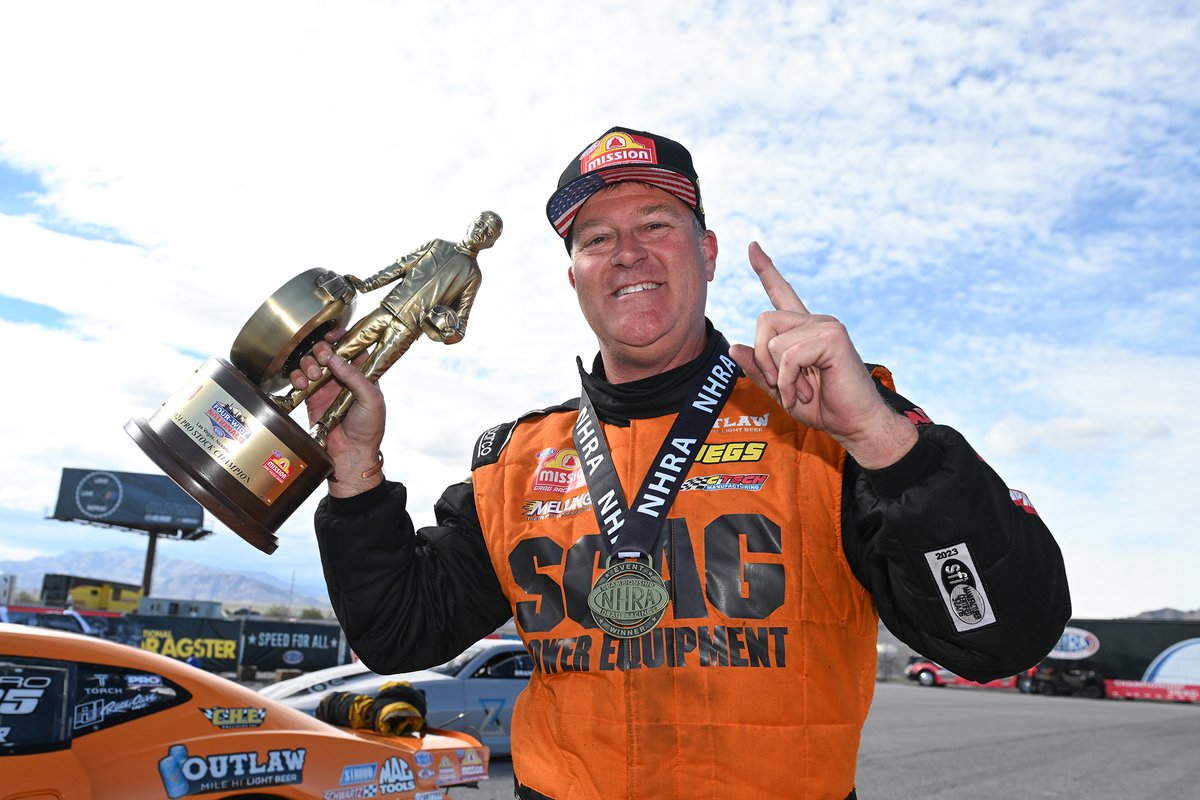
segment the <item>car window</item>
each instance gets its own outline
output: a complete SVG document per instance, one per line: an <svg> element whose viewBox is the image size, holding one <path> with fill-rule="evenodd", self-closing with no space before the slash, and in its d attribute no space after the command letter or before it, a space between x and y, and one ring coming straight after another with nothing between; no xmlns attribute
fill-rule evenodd
<svg viewBox="0 0 1200 800"><path fill-rule="evenodd" d="M86 631L75 616L67 614L57 613L9 610L7 614L7 620L15 624L23 624L36 627L43 627L77 633L85 633Z"/></svg>
<svg viewBox="0 0 1200 800"><path fill-rule="evenodd" d="M505 653L495 656L476 672L473 677L496 679L526 679L532 676L533 664L531 657L526 653Z"/></svg>
<svg viewBox="0 0 1200 800"><path fill-rule="evenodd" d="M0 659L0 755L36 753L69 747L72 737L84 735L167 709L191 699L187 691L159 674L105 665L10 657Z"/></svg>
<svg viewBox="0 0 1200 800"><path fill-rule="evenodd" d="M0 756L34 753L66 748L70 743L68 727L67 694L70 668L65 664L50 665L23 658L0 658Z"/></svg>
<svg viewBox="0 0 1200 800"><path fill-rule="evenodd" d="M78 664L71 710L71 723L74 736L81 736L173 707L190 699L190 694L177 684L156 673L104 665Z"/></svg>
<svg viewBox="0 0 1200 800"><path fill-rule="evenodd" d="M451 676L456 676L461 672L482 652L483 648L476 646L472 646L453 659L441 665L430 668L430 671Z"/></svg>

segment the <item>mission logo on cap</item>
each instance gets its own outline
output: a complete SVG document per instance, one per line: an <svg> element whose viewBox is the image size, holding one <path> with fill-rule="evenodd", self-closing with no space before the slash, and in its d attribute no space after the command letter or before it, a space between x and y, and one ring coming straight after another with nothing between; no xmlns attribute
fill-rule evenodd
<svg viewBox="0 0 1200 800"><path fill-rule="evenodd" d="M569 234L576 214L590 196L604 186L627 181L645 183L667 191L689 205L703 226L704 217L697 177L690 153L678 142L646 132L614 127L589 146L569 164L560 177L557 189L547 203L547 215L558 234L566 239L569 248Z"/></svg>

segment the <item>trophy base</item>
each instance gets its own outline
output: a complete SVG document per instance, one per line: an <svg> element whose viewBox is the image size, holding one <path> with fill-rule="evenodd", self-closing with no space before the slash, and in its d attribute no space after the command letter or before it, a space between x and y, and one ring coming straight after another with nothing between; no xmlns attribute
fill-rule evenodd
<svg viewBox="0 0 1200 800"><path fill-rule="evenodd" d="M166 401L150 419L132 419L124 429L153 462L209 512L257 549L269 554L277 549L276 529L333 473L333 463L323 449L249 380L225 360L208 359L182 389Z"/></svg>

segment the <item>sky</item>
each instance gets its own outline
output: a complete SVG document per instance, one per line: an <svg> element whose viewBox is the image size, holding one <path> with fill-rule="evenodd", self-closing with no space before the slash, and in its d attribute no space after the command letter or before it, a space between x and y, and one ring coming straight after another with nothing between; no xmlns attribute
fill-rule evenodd
<svg viewBox="0 0 1200 800"><path fill-rule="evenodd" d="M444 487L467 476L473 440L488 427L579 394L573 359L596 352L567 280L568 256L543 215L545 203L567 161L614 124L662 133L691 148L720 250L707 313L731 341L752 341L754 318L768 303L747 262L747 243L759 240L811 309L843 320L864 360L889 366L900 390L938 422L959 428L1010 486L1026 491L1063 548L1077 617L1120 617L1160 608L1199 609L1200 419L1191 403L1200 391L1200 10L1198 2L722 2L407 2L9 3L0 8L0 325L13 391L0 470L0 561L146 544L131 532L51 519L63 468L158 471L123 430L128 419L149 417L207 357L226 357L237 332L262 301L293 276L314 267L367 276L432 237L457 240L483 208L503 216L505 233L479 260L485 277L465 340L449 348L422 340L381 379L389 409L385 474L408 485L416 524L432 524L432 504ZM265 556L208 515L213 535L197 542L160 541L158 553L323 584L311 521L320 490L279 528L279 550Z"/></svg>

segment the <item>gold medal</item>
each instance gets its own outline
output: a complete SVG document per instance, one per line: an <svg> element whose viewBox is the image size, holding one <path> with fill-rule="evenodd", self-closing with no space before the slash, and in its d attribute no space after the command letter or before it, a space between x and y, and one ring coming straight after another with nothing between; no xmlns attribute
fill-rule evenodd
<svg viewBox="0 0 1200 800"><path fill-rule="evenodd" d="M662 618L669 603L669 595L662 577L653 569L652 561L648 556L645 563L639 560L614 560L611 556L607 566L588 595L588 604L600 628L612 636L624 639L635 638L653 629Z"/></svg>

